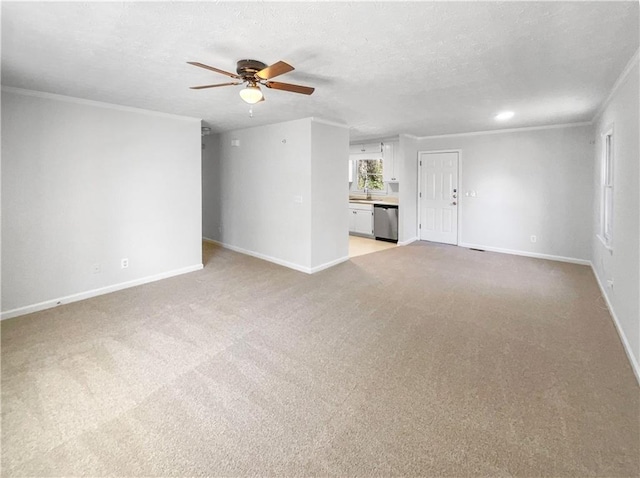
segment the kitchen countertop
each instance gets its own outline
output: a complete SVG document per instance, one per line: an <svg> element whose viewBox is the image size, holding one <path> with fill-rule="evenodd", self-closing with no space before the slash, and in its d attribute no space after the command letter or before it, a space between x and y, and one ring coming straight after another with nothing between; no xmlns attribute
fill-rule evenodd
<svg viewBox="0 0 640 478"><path fill-rule="evenodd" d="M375 199L368 200L366 199L349 199L349 202L352 203L366 204L370 204L377 205L375 204L385 205L398 206L398 202L392 202L387 200Z"/></svg>

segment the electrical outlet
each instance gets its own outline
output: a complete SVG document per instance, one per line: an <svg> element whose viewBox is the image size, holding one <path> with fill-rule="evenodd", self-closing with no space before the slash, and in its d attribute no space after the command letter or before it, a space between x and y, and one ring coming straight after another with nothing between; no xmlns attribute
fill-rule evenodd
<svg viewBox="0 0 640 478"><path fill-rule="evenodd" d="M530 238L531 243L536 243L537 241L537 236L533 235L531 235Z"/></svg>
<svg viewBox="0 0 640 478"><path fill-rule="evenodd" d="M101 273L101 264L97 263L92 265L92 273L95 274Z"/></svg>
<svg viewBox="0 0 640 478"><path fill-rule="evenodd" d="M124 269L128 268L129 266L129 262L128 258L125 258L121 259L121 268Z"/></svg>

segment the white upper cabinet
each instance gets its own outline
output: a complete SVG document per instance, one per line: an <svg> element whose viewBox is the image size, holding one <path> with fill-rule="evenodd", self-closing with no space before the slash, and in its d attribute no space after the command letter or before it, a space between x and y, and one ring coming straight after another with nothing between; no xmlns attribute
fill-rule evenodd
<svg viewBox="0 0 640 478"><path fill-rule="evenodd" d="M350 154L376 153L382 153L382 142L374 142L372 143L356 143L350 145Z"/></svg>
<svg viewBox="0 0 640 478"><path fill-rule="evenodd" d="M385 142L383 149L383 180L386 182L399 182L400 163L399 158L396 162L396 155L399 151L399 142Z"/></svg>

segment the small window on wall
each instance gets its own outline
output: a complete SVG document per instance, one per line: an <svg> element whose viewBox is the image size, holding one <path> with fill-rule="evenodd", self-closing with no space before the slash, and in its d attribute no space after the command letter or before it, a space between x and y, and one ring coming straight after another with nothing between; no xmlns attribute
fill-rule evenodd
<svg viewBox="0 0 640 478"><path fill-rule="evenodd" d="M366 160L357 160L357 188L360 190L368 189L370 191L384 191L386 190L383 178L383 159L366 159Z"/></svg>
<svg viewBox="0 0 640 478"><path fill-rule="evenodd" d="M613 202L614 198L613 143L613 129L611 129L603 135L602 173L601 210L601 237L605 245L611 249L613 233Z"/></svg>

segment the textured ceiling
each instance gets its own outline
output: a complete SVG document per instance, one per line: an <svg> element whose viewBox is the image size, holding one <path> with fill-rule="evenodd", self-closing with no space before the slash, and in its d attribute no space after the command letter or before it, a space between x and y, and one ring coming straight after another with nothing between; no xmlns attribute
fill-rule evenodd
<svg viewBox="0 0 640 478"><path fill-rule="evenodd" d="M367 138L405 133L419 136L586 121L591 119L638 46L638 2L463 2L243 3L128 2L98 3L2 2L2 84L158 111L201 118L216 132L313 116L350 125L352 138ZM196 61L234 72L237 59L253 58L269 64L283 59L297 69L277 80L316 87L311 97L267 89L265 102L255 106L253 119L248 116L249 106L238 97L239 86L193 91L187 87L228 81L224 76L188 65L186 61ZM497 123L492 116L505 108L517 113L510 122Z"/></svg>

